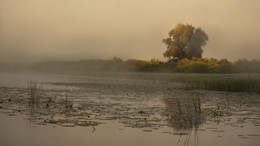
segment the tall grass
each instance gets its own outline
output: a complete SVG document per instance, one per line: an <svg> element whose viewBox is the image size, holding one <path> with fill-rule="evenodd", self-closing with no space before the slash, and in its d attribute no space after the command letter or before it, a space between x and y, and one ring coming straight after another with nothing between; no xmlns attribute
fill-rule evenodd
<svg viewBox="0 0 260 146"><path fill-rule="evenodd" d="M194 128L198 128L199 126L200 125L205 122L205 118L201 110L201 105L200 98L198 97L194 97L190 98L176 98L173 100L166 99L166 108L168 115L167 121L169 122L172 127L173 127L178 131L182 131L191 130L194 126Z"/></svg>
<svg viewBox="0 0 260 146"><path fill-rule="evenodd" d="M68 109L72 109L73 107L73 102L68 100L68 90L66 85L65 94L65 102L64 100L65 104L65 108Z"/></svg>
<svg viewBox="0 0 260 146"><path fill-rule="evenodd" d="M203 113L201 106L201 102L199 96L196 96L192 97L183 97L167 98L165 99L166 107L167 122L170 124L168 125L172 127L177 131L173 134L183 136L181 135L186 135L186 138L184 142L184 145L188 145L190 140L192 131L194 130L195 134L195 138L194 145L198 145L198 139L197 130L201 124L205 123L206 119L205 120L206 116Z"/></svg>
<svg viewBox="0 0 260 146"><path fill-rule="evenodd" d="M155 80L163 82L173 82L182 83L184 84L183 88L188 89L200 89L211 90L222 91L239 92L260 93L260 74L208 74L186 73L143 73L139 72L135 73L131 72L125 73L103 72L96 72L94 73L87 73L83 76L87 76L101 78L119 78L123 79L146 80Z"/></svg>
<svg viewBox="0 0 260 146"><path fill-rule="evenodd" d="M42 85L40 85L35 81L29 81L27 82L28 88L28 102L30 103L28 103L30 119L29 120L29 126L34 123L35 117L35 113L37 108L39 108L40 104L40 99L43 95Z"/></svg>
<svg viewBox="0 0 260 146"><path fill-rule="evenodd" d="M187 96L181 96L179 95L174 97L166 98L164 100L166 107L165 105L165 110L163 114L165 116L169 126L175 129L175 133L173 134L181 136L186 136L184 143L184 145L189 145L189 142L191 138L192 132L194 132L194 145L198 145L198 133L197 133L199 128L202 124L206 123L206 120L212 120L212 119L218 122L223 118L227 117L232 115L231 110L231 109L228 103L226 104L215 103L215 104L208 106L202 106L201 96L198 92L193 92L193 93Z"/></svg>
<svg viewBox="0 0 260 146"><path fill-rule="evenodd" d="M29 102L29 106L32 107L33 107L39 103L40 96L41 98L43 95L42 85L38 85L40 84L35 81L29 81L27 82L28 86Z"/></svg>
<svg viewBox="0 0 260 146"><path fill-rule="evenodd" d="M179 79L178 79L174 81L180 82L187 83L187 87L193 89L198 89L213 90L220 91L239 92L247 92L251 94L254 93L260 93L260 79L259 75L253 75L242 74L238 75L211 75L191 76L183 77Z"/></svg>

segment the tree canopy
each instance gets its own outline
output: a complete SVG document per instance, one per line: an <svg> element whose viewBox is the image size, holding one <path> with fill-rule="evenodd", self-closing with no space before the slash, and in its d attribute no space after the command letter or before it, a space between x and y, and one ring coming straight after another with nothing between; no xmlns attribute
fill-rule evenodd
<svg viewBox="0 0 260 146"><path fill-rule="evenodd" d="M186 58L190 59L195 58L201 58L203 52L202 47L206 45L206 43L208 40L208 36L200 27L196 28L191 25L187 24L186 25L182 24L179 24L168 33L168 37L164 39L163 40L162 42L166 44L167 48L167 50L163 53L164 57L171 59L181 59Z"/></svg>

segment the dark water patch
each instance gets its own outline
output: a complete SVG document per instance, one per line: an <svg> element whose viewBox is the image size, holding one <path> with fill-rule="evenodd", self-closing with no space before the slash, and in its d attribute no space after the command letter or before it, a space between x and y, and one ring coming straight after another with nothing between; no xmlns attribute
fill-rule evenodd
<svg viewBox="0 0 260 146"><path fill-rule="evenodd" d="M161 133L168 134L172 134L172 132L165 131Z"/></svg>
<svg viewBox="0 0 260 146"><path fill-rule="evenodd" d="M8 113L8 116L16 116L16 114L14 113Z"/></svg>
<svg viewBox="0 0 260 146"><path fill-rule="evenodd" d="M247 134L247 136L257 136L258 137L260 135L256 134Z"/></svg>
<svg viewBox="0 0 260 146"><path fill-rule="evenodd" d="M154 130L150 130L149 130L146 129L142 131L146 132L152 132Z"/></svg>
<svg viewBox="0 0 260 146"><path fill-rule="evenodd" d="M214 130L218 128L214 127L206 127L206 129L208 129L212 130L213 129Z"/></svg>
<svg viewBox="0 0 260 146"><path fill-rule="evenodd" d="M251 139L251 137L243 136L239 136L240 139Z"/></svg>
<svg viewBox="0 0 260 146"><path fill-rule="evenodd" d="M226 130L213 130L210 132L226 132Z"/></svg>
<svg viewBox="0 0 260 146"><path fill-rule="evenodd" d="M206 131L206 129L197 129L197 131Z"/></svg>
<svg viewBox="0 0 260 146"><path fill-rule="evenodd" d="M172 134L177 135L181 136L184 135L188 135L190 133L180 132L181 133L177 132Z"/></svg>

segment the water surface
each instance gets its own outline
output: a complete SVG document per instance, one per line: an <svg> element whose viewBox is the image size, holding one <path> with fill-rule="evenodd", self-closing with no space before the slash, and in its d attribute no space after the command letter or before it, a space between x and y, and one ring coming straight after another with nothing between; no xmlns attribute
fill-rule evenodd
<svg viewBox="0 0 260 146"><path fill-rule="evenodd" d="M0 124L0 145L10 145L14 146L33 145L122 145L149 145L153 146L162 145L250 145L256 146L260 144L259 136L260 134L260 98L259 94L221 92L198 90L186 90L182 89L180 84L165 81L136 79L99 77L87 76L67 76L27 74L0 74L0 115L1 119ZM37 81L37 96L33 102L27 85L30 80Z"/></svg>

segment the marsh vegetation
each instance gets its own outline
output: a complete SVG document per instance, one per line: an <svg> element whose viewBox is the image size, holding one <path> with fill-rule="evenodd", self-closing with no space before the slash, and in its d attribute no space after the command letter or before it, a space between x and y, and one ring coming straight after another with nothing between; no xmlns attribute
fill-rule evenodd
<svg viewBox="0 0 260 146"><path fill-rule="evenodd" d="M260 98L258 93L249 92L208 91L201 88L194 87L186 81L180 81L182 76L190 77L189 81L194 81L194 78L209 78L210 75L200 74L174 74L134 73L119 74L113 73L89 73L88 75L82 76L56 76L57 80L52 79L41 81L29 81L27 87L0 87L0 98L1 113L8 115L12 117L22 115L29 121L30 125L38 126L55 126L71 128L72 131L78 127L89 128L89 132L93 134L88 136L95 138L95 133L107 131L115 133L125 132L126 136L133 130L137 133L146 133L148 137L157 133L157 137L168 138L167 142L182 145L209 145L204 136L218 140L219 137L223 144L227 144L229 140L230 136L238 141L242 145L246 144L257 145L258 143L260 121L259 116ZM113 130L108 128L114 124L113 123L117 123ZM82 142L86 144L95 142L90 140ZM238 75L237 78L246 79L243 75ZM221 75L212 75L213 80ZM253 78L259 78L256 74ZM23 82L27 84L27 80Z"/></svg>
<svg viewBox="0 0 260 146"><path fill-rule="evenodd" d="M0 146L93 146L158 146L180 145L189 146L193 145L212 146L260 146L260 62L259 58L260 18L260 0L240 1L180 1L169 0L163 1L136 0L122 1L117 0L103 1L78 0L74 1L64 0L0 0Z"/></svg>

